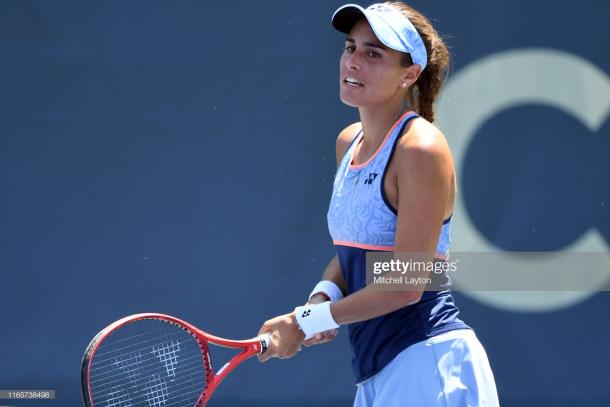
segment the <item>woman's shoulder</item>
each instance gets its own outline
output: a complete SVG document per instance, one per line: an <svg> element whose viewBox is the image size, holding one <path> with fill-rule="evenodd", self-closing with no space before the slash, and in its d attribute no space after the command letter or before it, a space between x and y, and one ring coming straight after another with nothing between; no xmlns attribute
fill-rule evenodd
<svg viewBox="0 0 610 407"><path fill-rule="evenodd" d="M345 154L350 144L362 128L361 122L357 122L348 126L341 131L338 136L336 142L336 153L337 163L339 163Z"/></svg>
<svg viewBox="0 0 610 407"><path fill-rule="evenodd" d="M426 120L420 117L413 121L407 128L397 143L395 151L395 160L399 163L398 167L407 172L413 171L417 168L452 168L453 164L450 148L444 135L438 127Z"/></svg>
<svg viewBox="0 0 610 407"><path fill-rule="evenodd" d="M439 128L422 117L419 117L415 120L413 120L411 125L406 128L396 147L396 152L400 154L415 154L419 153L434 154L444 154L449 153L449 147L446 138Z"/></svg>

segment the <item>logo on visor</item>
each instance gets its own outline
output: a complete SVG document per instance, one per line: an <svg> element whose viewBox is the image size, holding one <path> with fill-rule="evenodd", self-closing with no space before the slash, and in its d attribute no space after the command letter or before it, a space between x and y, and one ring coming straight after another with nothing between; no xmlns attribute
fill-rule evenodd
<svg viewBox="0 0 610 407"><path fill-rule="evenodd" d="M383 4L374 4L367 8L367 10L382 11L393 11L389 7Z"/></svg>

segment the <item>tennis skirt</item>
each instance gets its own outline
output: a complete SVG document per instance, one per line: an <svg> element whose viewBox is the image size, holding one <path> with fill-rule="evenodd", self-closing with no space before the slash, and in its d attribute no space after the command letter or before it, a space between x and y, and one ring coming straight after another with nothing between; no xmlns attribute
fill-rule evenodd
<svg viewBox="0 0 610 407"><path fill-rule="evenodd" d="M358 384L354 407L437 407L465 407L476 406L495 407L499 405L495 381L484 349L473 331L469 329L460 329L447 332L410 346L400 353L386 366L374 376Z"/></svg>

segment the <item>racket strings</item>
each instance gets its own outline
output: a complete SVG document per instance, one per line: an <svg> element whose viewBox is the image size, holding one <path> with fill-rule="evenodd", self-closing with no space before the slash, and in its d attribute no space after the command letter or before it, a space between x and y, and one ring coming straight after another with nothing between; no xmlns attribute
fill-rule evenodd
<svg viewBox="0 0 610 407"><path fill-rule="evenodd" d="M180 329L180 331L174 330L168 331L164 334L159 331L157 336L151 336L151 332L145 332L137 333L125 338L113 338L113 347L115 347L117 352L121 352L130 346L137 348L142 348L141 344L146 342L155 343L159 340L165 338L169 339L171 338L175 338L177 334L181 331L191 336L193 340L197 341L196 337L191 333L189 331L175 325L170 325ZM140 320L132 323L148 321L156 321L154 320ZM112 350L108 350L106 354L112 353ZM125 343L130 343L133 345L122 345ZM115 331L116 335L120 331Z"/></svg>
<svg viewBox="0 0 610 407"><path fill-rule="evenodd" d="M92 365L91 370L92 375L104 377L104 372L113 376L116 368L129 375L133 375L140 371L151 367L150 364L157 364L157 360L166 366L166 369L171 370L171 374L175 376L175 367L177 364L177 352L169 353L161 353L155 350L155 346L151 344L159 341L149 341L150 345L150 353L155 354L158 360L151 358L146 358L148 365L143 361L147 354L142 353L142 347L137 348L133 347L129 348L125 348L124 352L118 351L110 352L113 356L107 357L96 354L96 363ZM189 356L183 356L180 360L185 361L192 360L196 362L202 362L202 357L201 353L196 353ZM179 351L179 342L172 342L176 347ZM146 345L146 342L141 343Z"/></svg>
<svg viewBox="0 0 610 407"><path fill-rule="evenodd" d="M102 340L92 357L89 373L89 388L94 405L100 406L121 407L131 405L156 407L179 406L194 406L206 385L206 369L200 344L191 332L174 323L152 319L144 319L135 321L118 328Z"/></svg>
<svg viewBox="0 0 610 407"><path fill-rule="evenodd" d="M141 351L144 348L148 348L151 353L155 354L155 342L157 345L159 341L143 341L140 345L127 347L122 350L118 350L100 355L96 354L96 363L92 367L90 371L107 370L113 366L122 370L128 370L132 368L136 368L143 363L143 358L147 355ZM179 351L180 341L173 344L178 348L173 352L162 353L157 351L156 357L162 363L175 366L177 362L176 357ZM167 336L163 339L169 339ZM196 356L200 356L201 352L200 353Z"/></svg>
<svg viewBox="0 0 610 407"><path fill-rule="evenodd" d="M200 383L191 383L190 385L178 386L172 386L171 400L164 400L162 406L168 406L174 404L180 405L180 402L187 401L192 404L181 404L184 406L192 406L202 391ZM144 399L151 405L155 405L155 396L160 393L168 396L168 387L167 382L162 379L159 375L153 375L146 384L147 389L144 393ZM138 397L134 397L136 389L132 388L121 388L111 389L105 401L109 403L114 399L119 400L125 398L135 405L140 405L138 402ZM101 397L97 402L102 401ZM159 400L163 397L158 397Z"/></svg>
<svg viewBox="0 0 610 407"><path fill-rule="evenodd" d="M94 380L90 380L91 389L103 386L110 386L117 385L124 382L124 377L119 377L115 374L106 374L106 375L98 377ZM156 364L152 364L142 365L138 371L127 374L127 378L132 386L136 386L141 384L147 378L142 376L141 371L146 371L156 367ZM201 364L201 357L189 358L195 361L192 363L186 363L182 365L181 373L191 374L195 371L199 372Z"/></svg>

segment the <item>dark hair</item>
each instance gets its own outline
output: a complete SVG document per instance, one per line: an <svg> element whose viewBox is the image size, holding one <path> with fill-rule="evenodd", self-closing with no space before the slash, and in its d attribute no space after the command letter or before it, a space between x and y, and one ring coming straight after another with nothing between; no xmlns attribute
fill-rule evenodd
<svg viewBox="0 0 610 407"><path fill-rule="evenodd" d="M450 54L446 45L443 40L427 18L421 13L409 6L401 2L386 2L385 4L393 7L398 10L409 19L420 35L427 51L427 65L413 86L409 87L407 94L408 101L411 108L428 121L433 122L435 118L434 103L439 92L449 73L450 59ZM405 67L413 64L410 54L404 54L401 62Z"/></svg>

